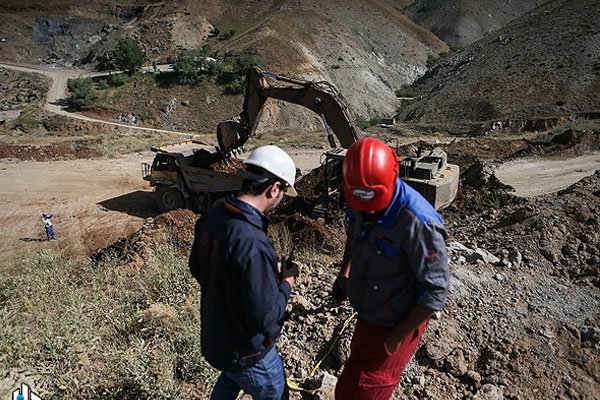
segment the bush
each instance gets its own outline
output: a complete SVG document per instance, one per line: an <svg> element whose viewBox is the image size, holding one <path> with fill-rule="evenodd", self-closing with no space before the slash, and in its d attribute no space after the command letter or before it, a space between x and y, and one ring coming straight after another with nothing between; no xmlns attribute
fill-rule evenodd
<svg viewBox="0 0 600 400"><path fill-rule="evenodd" d="M105 90L109 88L110 86L107 81L106 79L100 79L97 83L96 85L97 89L101 90Z"/></svg>
<svg viewBox="0 0 600 400"><path fill-rule="evenodd" d="M67 86L71 96L67 100L67 104L73 107L82 109L92 107L98 96L97 92L94 86L93 80L90 78L72 78L67 80Z"/></svg>
<svg viewBox="0 0 600 400"><path fill-rule="evenodd" d="M210 44L205 44L200 48L199 53L200 55L205 57L209 57L213 55L212 49Z"/></svg>
<svg viewBox="0 0 600 400"><path fill-rule="evenodd" d="M123 74L111 74L108 79L108 83L113 87L117 87L125 85L128 81L129 80L127 75Z"/></svg>
<svg viewBox="0 0 600 400"><path fill-rule="evenodd" d="M429 55L426 62L426 66L429 68L431 68L435 66L438 63L439 59L439 58L432 55Z"/></svg>
<svg viewBox="0 0 600 400"><path fill-rule="evenodd" d="M180 84L194 84L202 81L209 76L217 76L221 73L223 69L219 62L211 60L206 54L210 52L210 48L205 45L200 51L194 50L184 50L180 52L174 65L174 70L177 75Z"/></svg>
<svg viewBox="0 0 600 400"><path fill-rule="evenodd" d="M242 54L237 56L233 60L232 66L233 68L233 72L241 76L245 77L248 71L252 68L258 67L258 61L255 55L251 54Z"/></svg>
<svg viewBox="0 0 600 400"><path fill-rule="evenodd" d="M117 47L113 51L113 56L118 67L126 71L128 75L131 75L141 68L142 64L146 61L146 55L136 42L131 39L125 39L120 41Z"/></svg>
<svg viewBox="0 0 600 400"><path fill-rule="evenodd" d="M372 117L370 118L366 118L361 116L357 118L356 122L360 129L364 129L363 130L378 124L381 123L381 117L377 116Z"/></svg>
<svg viewBox="0 0 600 400"><path fill-rule="evenodd" d="M223 33L219 38L219 40L227 40L234 36L236 30L232 29L228 31Z"/></svg>
<svg viewBox="0 0 600 400"><path fill-rule="evenodd" d="M401 86L401 88L396 90L395 93L396 97L414 97L414 93L410 85L405 85L407 84Z"/></svg>
<svg viewBox="0 0 600 400"><path fill-rule="evenodd" d="M246 80L245 77L238 77L231 81L230 83L226 84L223 92L226 94L231 95L240 94L243 92Z"/></svg>
<svg viewBox="0 0 600 400"><path fill-rule="evenodd" d="M409 106L412 102L413 101L403 99L397 106L396 109L396 113L400 113L401 112Z"/></svg>

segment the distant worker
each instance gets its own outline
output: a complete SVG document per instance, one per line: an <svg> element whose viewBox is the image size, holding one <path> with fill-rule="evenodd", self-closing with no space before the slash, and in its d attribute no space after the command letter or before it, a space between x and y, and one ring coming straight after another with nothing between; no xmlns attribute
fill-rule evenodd
<svg viewBox="0 0 600 400"><path fill-rule="evenodd" d="M343 191L349 207L347 216L348 230L341 270L333 286L333 295L339 299L347 297L359 314L351 344L351 354L337 383L335 397L341 400L389 399L399 381L405 367L415 353L430 316L445 305L450 279L445 241L448 236L441 217L428 201L398 177L399 167L397 156L390 147L375 139L365 138L350 146L343 163Z"/></svg>
<svg viewBox="0 0 600 400"><path fill-rule="evenodd" d="M55 238L55 237L52 220L53 216L52 214L48 215L44 213L42 213L42 221L44 225L47 239L48 241L56 239Z"/></svg>
<svg viewBox="0 0 600 400"><path fill-rule="evenodd" d="M288 399L289 395L282 360L276 348L276 342L282 327L282 320L298 271L298 266L292 262L284 262L278 272L278 256L267 234L268 222L265 215L277 207L285 194L292 196L298 195L293 186L296 172L293 160L282 150L274 145L256 148L244 162L246 169L241 191L237 197L229 197L201 216L195 227L195 238L189 261L190 271L201 286L201 346L204 357L212 366L222 371L210 398L235 400L241 389L255 399L273 400Z"/></svg>

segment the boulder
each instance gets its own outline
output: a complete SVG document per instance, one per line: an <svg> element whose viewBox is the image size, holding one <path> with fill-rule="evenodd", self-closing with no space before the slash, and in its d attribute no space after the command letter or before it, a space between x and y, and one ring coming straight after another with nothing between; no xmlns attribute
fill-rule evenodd
<svg viewBox="0 0 600 400"><path fill-rule="evenodd" d="M478 391L473 398L473 400L503 400L504 398L503 392L501 388L500 388L495 385L489 383L482 386Z"/></svg>

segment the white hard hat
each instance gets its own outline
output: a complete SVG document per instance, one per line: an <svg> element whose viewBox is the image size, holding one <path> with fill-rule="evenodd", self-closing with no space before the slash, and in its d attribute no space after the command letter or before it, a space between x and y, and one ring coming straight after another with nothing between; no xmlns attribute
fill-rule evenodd
<svg viewBox="0 0 600 400"><path fill-rule="evenodd" d="M256 166L266 171L287 183L289 187L286 192L286 194L292 197L297 196L297 192L293 186L295 181L296 170L294 162L288 154L279 147L272 145L269 145L256 148L244 162L247 165L251 165Z"/></svg>

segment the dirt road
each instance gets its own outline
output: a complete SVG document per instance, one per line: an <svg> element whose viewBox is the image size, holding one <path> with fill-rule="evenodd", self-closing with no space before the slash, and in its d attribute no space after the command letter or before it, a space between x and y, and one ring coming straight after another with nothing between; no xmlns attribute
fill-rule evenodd
<svg viewBox="0 0 600 400"><path fill-rule="evenodd" d="M42 74L50 78L52 82L48 92L44 107L47 111L70 118L76 119L84 121L128 128L134 130L141 130L145 131L176 134L190 136L192 133L165 130L152 128L141 127L93 118L76 113L66 111L58 104L59 100L64 99L67 93L67 82L69 78L107 76L110 72L91 72L83 70L71 69L57 69L44 66L25 65L0 63L0 67L23 72ZM156 66L158 71L169 71L170 65L165 64ZM144 71L150 71L154 67L144 67ZM114 71L111 73L120 73L120 71Z"/></svg>
<svg viewBox="0 0 600 400"><path fill-rule="evenodd" d="M514 187L516 196L527 197L531 197L554 192L565 188L585 177L593 174L596 170L600 170L600 152L595 152L590 154L568 159L546 158L524 159L513 161L500 165L496 170L496 176L500 181Z"/></svg>

